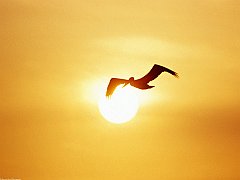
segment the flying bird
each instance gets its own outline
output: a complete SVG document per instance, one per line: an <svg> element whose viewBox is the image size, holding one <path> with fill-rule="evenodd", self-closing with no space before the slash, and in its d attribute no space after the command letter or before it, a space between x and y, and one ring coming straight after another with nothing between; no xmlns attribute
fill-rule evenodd
<svg viewBox="0 0 240 180"><path fill-rule="evenodd" d="M134 87L142 90L149 89L154 87L156 86L152 86L148 85L149 82L155 79L163 72L167 72L178 78L179 77L177 73L165 67L155 64L154 65L152 68L146 75L139 79L135 80L134 77L130 77L127 81L126 79L112 78L111 79L108 85L106 93L106 97L110 97L113 93L117 86L121 85L119 84L124 84L123 88L124 87L129 84Z"/></svg>

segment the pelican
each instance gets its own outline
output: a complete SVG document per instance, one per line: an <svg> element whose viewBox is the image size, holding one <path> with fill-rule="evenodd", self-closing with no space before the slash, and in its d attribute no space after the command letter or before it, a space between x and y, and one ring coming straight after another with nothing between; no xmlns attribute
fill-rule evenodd
<svg viewBox="0 0 240 180"><path fill-rule="evenodd" d="M130 77L127 81L126 79L112 78L111 79L108 85L106 93L106 97L110 97L113 93L117 86L121 85L119 84L124 84L123 87L124 87L129 84L134 87L139 89L144 90L149 89L154 87L156 86L150 86L148 83L153 80L157 78L162 72L167 72L178 78L179 77L177 73L165 67L155 64L154 65L152 68L146 75L139 79L135 80L134 77Z"/></svg>

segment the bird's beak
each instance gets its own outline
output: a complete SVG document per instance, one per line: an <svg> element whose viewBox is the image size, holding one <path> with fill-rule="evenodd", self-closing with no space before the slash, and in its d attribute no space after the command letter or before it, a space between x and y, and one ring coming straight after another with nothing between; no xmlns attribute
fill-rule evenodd
<svg viewBox="0 0 240 180"><path fill-rule="evenodd" d="M123 88L129 84L130 83L125 83L122 88Z"/></svg>

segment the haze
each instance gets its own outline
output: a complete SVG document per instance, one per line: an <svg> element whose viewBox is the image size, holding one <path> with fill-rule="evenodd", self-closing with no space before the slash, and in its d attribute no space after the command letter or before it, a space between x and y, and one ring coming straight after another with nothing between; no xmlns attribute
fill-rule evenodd
<svg viewBox="0 0 240 180"><path fill-rule="evenodd" d="M0 5L0 77L0 125L1 129L0 142L0 178L19 178L23 180L48 180L52 179L97 180L149 179L153 180L184 179L240 179L239 169L240 165L240 114L239 110L240 104L240 60L240 0L185 0L181 1L125 0L80 1L74 0L65 1L57 0L1 0ZM179 73L180 79L176 79L167 74L163 74L152 83L156 87L141 94L144 99L137 115L131 122L121 125L109 124L100 114L97 107L99 92L103 92L111 77L128 78L132 76L138 78L145 74L156 63L168 67Z"/></svg>

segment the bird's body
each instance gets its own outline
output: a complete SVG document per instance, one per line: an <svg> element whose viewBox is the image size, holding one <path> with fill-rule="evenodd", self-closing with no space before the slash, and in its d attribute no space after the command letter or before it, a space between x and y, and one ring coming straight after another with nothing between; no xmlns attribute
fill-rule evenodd
<svg viewBox="0 0 240 180"><path fill-rule="evenodd" d="M155 86L151 86L146 83L142 83L136 80L133 80L129 82L130 85L136 88L144 90L147 89L153 88Z"/></svg>
<svg viewBox="0 0 240 180"><path fill-rule="evenodd" d="M106 96L108 97L112 95L116 87L121 84L124 84L123 88L124 87L129 84L134 87L140 89L144 90L147 89L153 88L155 86L150 86L148 83L156 78L163 72L167 72L175 76L176 77L178 77L178 74L175 72L165 67L155 64L149 72L148 74L147 74L143 77L139 79L136 80L132 77L128 79L130 80L116 78L112 78L109 83L107 89Z"/></svg>

